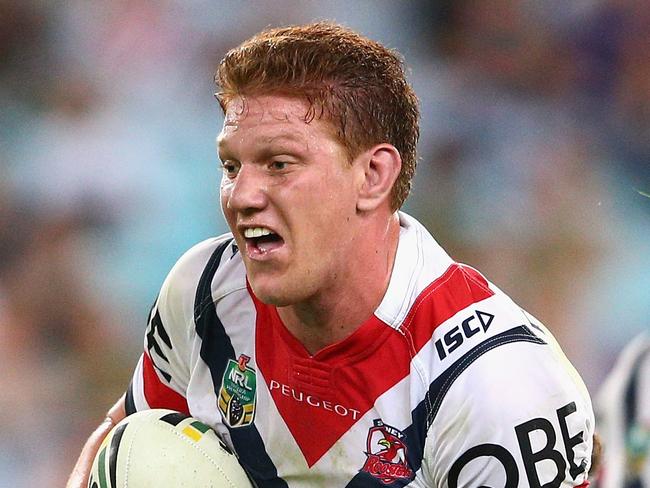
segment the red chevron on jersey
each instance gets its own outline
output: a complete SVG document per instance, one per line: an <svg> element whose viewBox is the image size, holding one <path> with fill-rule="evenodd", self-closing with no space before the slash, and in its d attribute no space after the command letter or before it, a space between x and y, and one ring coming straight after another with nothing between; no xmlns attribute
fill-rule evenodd
<svg viewBox="0 0 650 488"><path fill-rule="evenodd" d="M152 311L146 333L145 352L138 364L124 402L128 413L159 406L187 411L210 427L233 449L257 485L302 488L313 486L445 486L459 475L463 485L503 486L504 467L509 480L532 476L531 465L540 480L553 479L566 470L564 484L585 488L595 421L587 391L544 327L473 269L454 262L419 222L400 212L400 235L391 276L383 298L370 318L348 337L312 355L287 331L275 307L259 303L247 285L245 265L229 234L200 243L182 257L167 277ZM226 374L225 379L252 387L254 369L256 413L250 424L236 429L238 408L230 409L230 425L217 404L224 374L250 369L250 377ZM528 443L544 433L559 440L542 453ZM576 476L552 461L560 454L569 468L582 470ZM164 341L153 344L152 335L165 333ZM573 442L563 448L562 435ZM253 396L241 398L252 404Z"/></svg>
<svg viewBox="0 0 650 488"><path fill-rule="evenodd" d="M490 297L493 293L479 274L470 268L454 264L440 277L424 289L413 305L412 311L398 330L384 323L374 315L349 337L320 351L312 356L305 349L289 332L281 321L275 308L264 304L255 298L249 287L257 312L256 340L257 364L264 377L276 406L309 465L314 465L352 426L356 421L372 408L377 398L409 374L412 358L431 338L435 328L469 305ZM319 425L319 436L314 436L314 425Z"/></svg>

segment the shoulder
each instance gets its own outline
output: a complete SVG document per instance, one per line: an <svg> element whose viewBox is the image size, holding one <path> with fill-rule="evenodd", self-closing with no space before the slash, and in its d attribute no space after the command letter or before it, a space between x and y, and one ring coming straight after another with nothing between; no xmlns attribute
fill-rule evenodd
<svg viewBox="0 0 650 488"><path fill-rule="evenodd" d="M228 245L234 242L231 234L227 233L217 237L210 238L198 243L185 252L177 261L170 271L165 281L166 286L173 286L182 285L188 282L193 283L198 282L207 265L215 256L215 252L226 253Z"/></svg>
<svg viewBox="0 0 650 488"><path fill-rule="evenodd" d="M195 303L201 293L200 287L204 281L207 294L211 294L212 283L216 274L220 272L220 280L216 287L229 287L233 279L237 280L237 287L245 286L245 275L239 254L231 234L229 233L202 241L191 248L180 257L168 274L161 288L157 303L158 308L164 310L164 314L169 316L170 321L182 320L186 321L192 318L194 313ZM224 265L230 261L241 266Z"/></svg>
<svg viewBox="0 0 650 488"><path fill-rule="evenodd" d="M494 422L490 429L513 426L539 416L550 415L570 403L575 403L589 417L592 404L581 380L573 376L562 358L557 356L544 337L533 333L526 326L519 326L499 335L489 338L460 358L460 364L467 364L465 368L457 373L457 378L450 387L441 407L441 413L454 417L465 409L472 416L480 413L480 417Z"/></svg>
<svg viewBox="0 0 650 488"><path fill-rule="evenodd" d="M455 362L442 374L447 374L447 388L442 394L438 412L428 432L428 455L433 477L456 476L459 484L461 479L488 480L494 483L504 475L509 479L528 479L530 486L536 486L536 480L547 481L552 479L576 481L576 486L586 479L590 459L594 421L590 399L582 382L561 352L557 350L551 335L537 324L523 323L493 335L489 335L475 347L453 358Z"/></svg>

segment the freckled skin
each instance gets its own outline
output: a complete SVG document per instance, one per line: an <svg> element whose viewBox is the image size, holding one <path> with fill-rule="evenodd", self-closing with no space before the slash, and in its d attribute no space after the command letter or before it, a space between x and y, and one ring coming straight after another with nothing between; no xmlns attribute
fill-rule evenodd
<svg viewBox="0 0 650 488"><path fill-rule="evenodd" d="M388 225L392 214L388 203L377 212L360 212L357 206L366 172L357 158L350 163L329 122L317 119L305 123L304 116L308 108L303 100L276 95L261 95L256 97L236 98L227 105L224 126L218 138L219 152L224 169L221 190L222 209L242 254L249 281L256 296L266 303L275 305L288 328L310 349L317 349L347 335L372 313L386 288L390 271L387 265L396 247L398 224ZM266 226L281 236L284 244L277 249L261 256L247 252L242 226ZM389 246L384 234L389 226L393 242ZM318 337L312 348L309 344L309 336Z"/></svg>
<svg viewBox="0 0 650 488"><path fill-rule="evenodd" d="M332 230L349 223L355 210L350 166L345 161L344 149L339 143L325 134L324 122L316 120L307 125L298 114L301 103L297 101L276 103L265 98L248 100L244 111L238 102L231 103L226 113L226 122L219 138L223 159L236 161L239 165L238 174L232 178L224 174L221 189L222 206L229 226L233 229L240 249L247 249L242 234L236 231L238 224L266 224L282 236L285 248L275 258L259 263L243 252L249 279L257 296L265 302L281 306L305 300L334 277L344 264L335 251L340 245L340 237ZM283 170L268 169L268 163L274 160L289 162ZM290 134L296 139L291 141L280 139L284 134Z"/></svg>

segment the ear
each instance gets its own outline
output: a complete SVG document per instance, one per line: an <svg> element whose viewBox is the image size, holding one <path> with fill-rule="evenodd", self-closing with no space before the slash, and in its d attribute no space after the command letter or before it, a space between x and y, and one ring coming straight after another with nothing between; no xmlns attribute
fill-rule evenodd
<svg viewBox="0 0 650 488"><path fill-rule="evenodd" d="M357 211L364 212L374 210L386 202L390 205L390 198L392 189L401 169L401 157L397 149L391 144L384 143L375 146L359 155L361 160L354 163L359 165L359 172L363 171L357 203Z"/></svg>

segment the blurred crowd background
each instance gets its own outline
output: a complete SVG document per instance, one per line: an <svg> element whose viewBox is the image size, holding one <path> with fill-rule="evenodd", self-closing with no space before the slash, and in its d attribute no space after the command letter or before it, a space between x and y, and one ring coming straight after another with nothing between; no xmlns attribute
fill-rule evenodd
<svg viewBox="0 0 650 488"><path fill-rule="evenodd" d="M371 1L79 0L0 0L0 487L62 486L85 438L127 384L140 351L147 312L168 269L186 248L203 239L226 231L217 200L220 172L214 142L222 121L211 83L215 66L227 50L264 27L326 19L338 21L401 51L411 80L423 104L419 170L406 209L424 223L455 258L475 266L553 330L594 394L623 345L639 332L650 328L650 197L650 118L650 2L639 0L523 0Z"/></svg>

